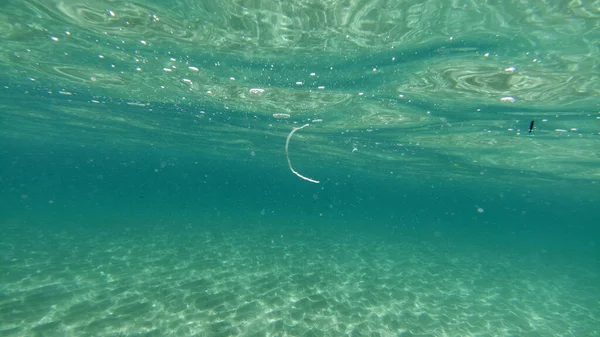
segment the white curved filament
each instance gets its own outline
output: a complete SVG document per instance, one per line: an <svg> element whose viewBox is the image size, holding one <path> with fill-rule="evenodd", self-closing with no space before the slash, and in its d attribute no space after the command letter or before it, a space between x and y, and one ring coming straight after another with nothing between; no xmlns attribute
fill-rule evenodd
<svg viewBox="0 0 600 337"><path fill-rule="evenodd" d="M317 180L312 179L302 175L293 169L289 156L289 154L288 149L290 140L292 136L295 132L304 128L310 126L310 124L305 124L305 125L295 128L291 131L287 137L285 147L285 152L288 165L289 168L293 174L304 180L314 183L319 183L319 181Z"/></svg>

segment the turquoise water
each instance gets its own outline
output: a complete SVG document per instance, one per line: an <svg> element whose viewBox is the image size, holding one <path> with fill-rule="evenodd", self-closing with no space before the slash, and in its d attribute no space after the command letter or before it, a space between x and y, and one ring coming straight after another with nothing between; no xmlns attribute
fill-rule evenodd
<svg viewBox="0 0 600 337"><path fill-rule="evenodd" d="M8 0L0 4L0 336L600 336L600 118L600 6L597 1L392 1L133 1Z"/></svg>

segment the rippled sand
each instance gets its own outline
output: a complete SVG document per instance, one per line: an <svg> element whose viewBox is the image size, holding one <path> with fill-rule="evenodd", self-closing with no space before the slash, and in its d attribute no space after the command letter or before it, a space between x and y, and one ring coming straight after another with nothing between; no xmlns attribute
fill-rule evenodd
<svg viewBox="0 0 600 337"><path fill-rule="evenodd" d="M30 232L27 237L13 233L0 240L0 336L393 336L595 336L600 334L600 275L553 261L542 254L524 256L483 252L442 240L425 243L399 239L396 243L369 238L285 230L195 230L187 234L130 233L119 235L103 234Z"/></svg>

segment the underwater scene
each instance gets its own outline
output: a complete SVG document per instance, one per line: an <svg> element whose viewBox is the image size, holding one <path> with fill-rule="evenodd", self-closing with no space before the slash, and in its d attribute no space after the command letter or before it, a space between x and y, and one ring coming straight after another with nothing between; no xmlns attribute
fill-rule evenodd
<svg viewBox="0 0 600 337"><path fill-rule="evenodd" d="M4 0L0 5L0 336L535 336L600 336L600 2L595 0L480 0L133 0Z"/></svg>

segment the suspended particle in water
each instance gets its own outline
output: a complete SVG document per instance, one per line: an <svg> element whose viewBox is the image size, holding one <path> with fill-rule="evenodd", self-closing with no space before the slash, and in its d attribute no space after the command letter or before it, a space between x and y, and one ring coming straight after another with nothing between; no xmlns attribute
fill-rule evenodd
<svg viewBox="0 0 600 337"><path fill-rule="evenodd" d="M478 213L483 213L484 211L484 209L480 207L478 207L477 210Z"/></svg>
<svg viewBox="0 0 600 337"><path fill-rule="evenodd" d="M302 175L293 169L289 156L289 143L291 138L295 132L304 128L310 126L310 124L306 124L302 126L297 128L293 128L292 130L287 137L285 145L285 153L288 165L289 168L291 172L300 178L307 181L314 183L319 183L319 181L317 180L312 179Z"/></svg>

